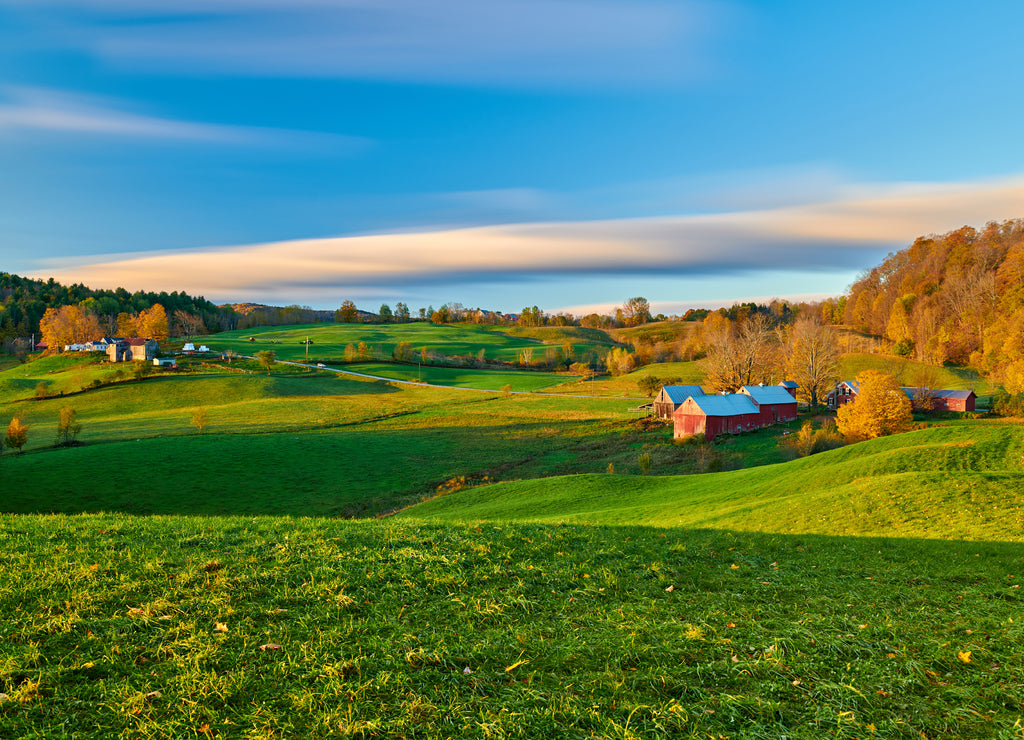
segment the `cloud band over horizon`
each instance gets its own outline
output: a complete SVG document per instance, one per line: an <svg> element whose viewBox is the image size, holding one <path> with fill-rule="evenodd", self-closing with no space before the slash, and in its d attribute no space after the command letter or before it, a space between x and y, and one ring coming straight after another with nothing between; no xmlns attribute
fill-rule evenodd
<svg viewBox="0 0 1024 740"><path fill-rule="evenodd" d="M335 307L339 295L395 295L398 301L412 287L474 282L515 284L573 275L631 275L652 277L772 273L780 270L851 275L875 264L888 251L908 245L915 237L1024 216L1024 177L978 183L916 184L847 188L847 196L816 204L719 214L571 222L545 222L286 241L126 256L97 257L70 267L67 259L39 260L36 275L101 288L125 287L134 290L182 290L218 301L288 302L321 307ZM814 286L789 292L818 293Z"/></svg>

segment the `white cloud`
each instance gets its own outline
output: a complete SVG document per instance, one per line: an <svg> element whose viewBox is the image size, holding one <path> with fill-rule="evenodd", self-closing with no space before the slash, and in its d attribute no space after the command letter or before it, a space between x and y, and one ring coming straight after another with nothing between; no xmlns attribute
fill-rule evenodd
<svg viewBox="0 0 1024 740"><path fill-rule="evenodd" d="M662 84L706 78L710 65L705 46L724 23L724 5L703 0L599 0L255 0L138 0L39 0L48 10L52 43L91 51L107 61L175 70L191 69L211 73L320 76L537 86ZM0 0L0 6L27 7L25 2Z"/></svg>
<svg viewBox="0 0 1024 740"><path fill-rule="evenodd" d="M266 147L327 145L337 149L356 150L369 144L368 140L357 137L256 127L221 125L155 117L123 110L123 103L100 97L38 87L4 86L0 88L0 132L25 131L95 135L149 139L172 140Z"/></svg>
<svg viewBox="0 0 1024 740"><path fill-rule="evenodd" d="M133 289L184 290L216 298L272 296L310 304L302 296L336 294L359 289L475 281L508 283L564 275L678 275L739 276L762 272L852 272L875 263L885 251L908 245L917 236L1024 215L1024 179L997 182L949 184L914 184L854 188L855 196L810 205L712 215L577 222L519 224L422 232L312 239L176 252L114 257L72 267L58 260L40 262L48 277L100 287L129 286Z"/></svg>

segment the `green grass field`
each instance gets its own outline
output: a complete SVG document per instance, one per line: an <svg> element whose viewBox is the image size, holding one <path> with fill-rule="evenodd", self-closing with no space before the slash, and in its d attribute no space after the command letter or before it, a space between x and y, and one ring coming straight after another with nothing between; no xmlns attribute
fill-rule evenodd
<svg viewBox="0 0 1024 740"><path fill-rule="evenodd" d="M248 355L260 350L272 349L282 360L303 361L307 356L307 347L302 343L307 337L314 343L308 346L308 357L310 361L339 362L344 361L346 347L350 344L357 345L361 341L371 348L375 359L389 358L399 342L409 342L414 353L419 353L423 349L449 356L477 356L482 350L486 360L509 362L518 360L521 350L532 350L538 359L543 357L546 346L559 347L565 344L572 344L577 355L581 357L589 352L603 355L614 342L606 333L593 330L548 327L537 329L464 324L438 325L422 322L381 325L353 324L319 324L283 327L261 327L222 333L195 339L194 344L204 343L217 352L231 350Z"/></svg>
<svg viewBox="0 0 1024 740"><path fill-rule="evenodd" d="M426 524L412 520L350 523L314 518L104 517L1 516L4 547L0 562L0 736L14 738L313 738L661 738L1010 738L1019 735L1024 699L1021 545L995 543L743 533L705 530L510 523Z"/></svg>
<svg viewBox="0 0 1024 740"><path fill-rule="evenodd" d="M545 372L456 368L389 363L352 363L337 366L344 370L411 382L418 382L449 387L482 389L498 391L507 386L518 392L531 392L566 383L566 375Z"/></svg>
<svg viewBox="0 0 1024 740"><path fill-rule="evenodd" d="M512 395L409 386L281 365L268 375L252 362L193 362L185 371L114 383L114 367L62 356L0 370L0 419L20 413L30 428L26 453L0 457L0 737L23 738L662 738L1014 738L1024 726L1024 611L1019 589L1024 559L1024 429L1017 420L952 421L786 463L778 427L704 446L671 444L671 429L631 417L644 373L699 382L693 363L657 366L597 383L596 397L564 398L551 393L585 384L549 385L546 395ZM52 449L60 407L77 410L82 446ZM485 375L451 370L453 382L475 387ZM716 456L727 472L700 474L706 454ZM197 408L209 415L202 434L190 423ZM647 453L652 474L641 476L637 459ZM56 398L34 399L40 380ZM511 373L548 382L543 373ZM366 518L409 506L393 517Z"/></svg>
<svg viewBox="0 0 1024 740"><path fill-rule="evenodd" d="M440 497L403 512L405 516L434 519L637 524L694 528L709 527L749 531L864 536L885 533L891 536L1024 542L1024 428L1016 421L952 423L850 446L787 463L699 476L584 476L504 483Z"/></svg>

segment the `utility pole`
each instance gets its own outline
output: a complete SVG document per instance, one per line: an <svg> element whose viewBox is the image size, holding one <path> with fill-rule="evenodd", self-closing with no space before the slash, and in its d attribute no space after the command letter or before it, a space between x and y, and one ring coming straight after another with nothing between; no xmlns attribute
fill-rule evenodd
<svg viewBox="0 0 1024 740"><path fill-rule="evenodd" d="M309 339L308 334L305 339L305 360L308 365L308 355Z"/></svg>

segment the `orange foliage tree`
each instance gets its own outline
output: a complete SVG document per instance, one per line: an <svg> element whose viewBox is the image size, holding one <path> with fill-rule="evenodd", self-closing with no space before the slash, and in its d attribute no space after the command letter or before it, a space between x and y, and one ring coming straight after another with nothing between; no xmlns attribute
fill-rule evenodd
<svg viewBox="0 0 1024 740"><path fill-rule="evenodd" d="M43 341L53 350L58 350L69 344L77 344L99 339L103 334L97 317L76 305L66 305L59 308L48 308L40 321L40 329Z"/></svg>
<svg viewBox="0 0 1024 740"><path fill-rule="evenodd" d="M911 402L894 377L877 371L868 370L858 375L859 393L854 401L841 407L837 413L837 425L840 432L850 441L859 441L906 431L912 420Z"/></svg>

